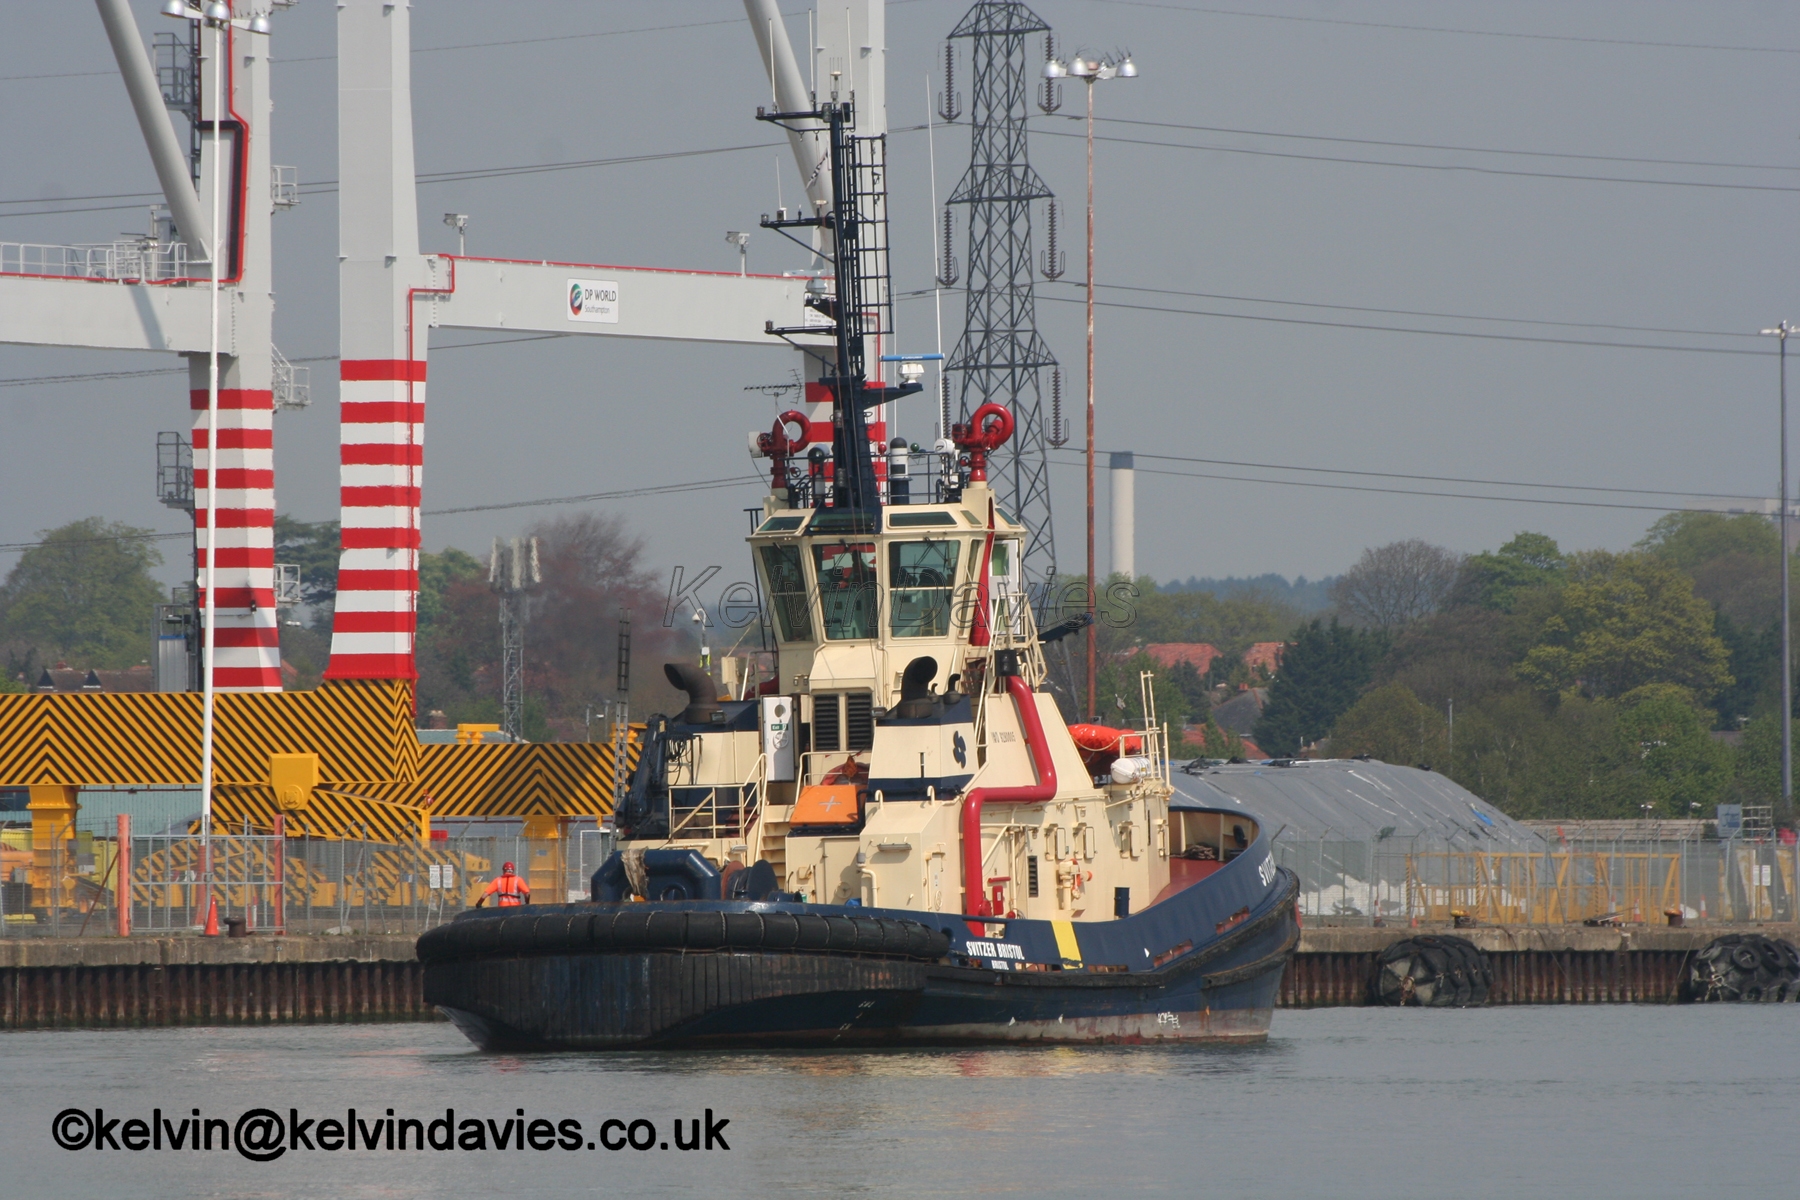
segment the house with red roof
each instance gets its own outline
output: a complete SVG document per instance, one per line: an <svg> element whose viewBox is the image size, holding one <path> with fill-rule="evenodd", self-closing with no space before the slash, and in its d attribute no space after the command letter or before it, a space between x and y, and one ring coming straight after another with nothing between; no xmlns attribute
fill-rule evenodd
<svg viewBox="0 0 1800 1200"><path fill-rule="evenodd" d="M1186 663L1192 665L1198 674L1204 676L1222 652L1210 643L1156 643L1145 646L1145 651L1161 669L1170 670L1179 664Z"/></svg>
<svg viewBox="0 0 1800 1200"><path fill-rule="evenodd" d="M1208 745L1206 725L1201 724L1189 724L1182 731L1181 745L1176 748L1177 755L1195 750L1205 751L1205 757L1224 757L1231 752L1229 746L1222 744ZM1239 734L1236 738L1240 748L1235 755L1251 761L1267 759L1271 757L1249 737Z"/></svg>
<svg viewBox="0 0 1800 1200"><path fill-rule="evenodd" d="M1253 669L1262 668L1272 677L1277 674L1285 644L1279 641L1254 643L1244 655L1243 660L1246 666Z"/></svg>

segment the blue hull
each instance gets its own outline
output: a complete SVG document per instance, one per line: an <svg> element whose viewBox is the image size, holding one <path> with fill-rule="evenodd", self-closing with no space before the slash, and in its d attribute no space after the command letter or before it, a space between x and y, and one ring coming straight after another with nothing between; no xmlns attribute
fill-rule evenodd
<svg viewBox="0 0 1800 1200"><path fill-rule="evenodd" d="M619 1049L690 1046L863 1046L988 1042L1247 1042L1266 1037L1281 975L1298 939L1293 875L1274 869L1260 840L1247 854L1146 910L1114 921L1062 924L1063 943L1051 921L980 921L936 913L783 903L699 902L538 906L467 915L420 938L425 995L484 1050Z"/></svg>

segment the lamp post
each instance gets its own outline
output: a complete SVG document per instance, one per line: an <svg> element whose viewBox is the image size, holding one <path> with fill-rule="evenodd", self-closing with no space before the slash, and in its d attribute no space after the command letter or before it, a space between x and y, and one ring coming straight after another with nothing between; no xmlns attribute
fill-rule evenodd
<svg viewBox="0 0 1800 1200"><path fill-rule="evenodd" d="M1800 328L1785 320L1776 327L1760 330L1761 334L1777 336L1779 345L1780 513L1781 573L1782 750L1781 755L1783 808L1791 811L1793 802L1792 743L1792 668L1790 618L1790 568L1787 410L1785 388L1785 351L1787 338Z"/></svg>
<svg viewBox="0 0 1800 1200"><path fill-rule="evenodd" d="M221 222L223 158L222 129L226 106L224 94L224 44L227 27L235 27L266 36L271 28L266 12L243 19L234 18L228 0L208 0L201 6L191 6L184 0L166 0L160 11L166 16L200 23L213 31L213 85L210 96L213 112L210 264L210 337L208 365L206 507L206 562L203 577L202 647L201 830L201 879L210 912L213 868L211 857L215 724L214 653L215 649L218 417L220 383L219 316L222 247Z"/></svg>
<svg viewBox="0 0 1800 1200"><path fill-rule="evenodd" d="M1089 614L1097 612L1095 581L1096 563L1095 540L1095 365L1094 332L1095 327L1094 84L1102 79L1135 78L1138 70L1128 53L1119 62L1078 55L1066 63L1052 57L1044 64L1043 77L1050 81L1072 76L1086 83L1086 163L1087 185L1086 232L1086 442L1085 464L1086 486L1086 601ZM1087 717L1097 721L1097 627L1091 622L1085 632L1087 688Z"/></svg>
<svg viewBox="0 0 1800 1200"><path fill-rule="evenodd" d="M458 238L458 257L466 256L466 229L469 219L469 214L453 213L444 213L443 218L443 223L456 231Z"/></svg>
<svg viewBox="0 0 1800 1200"><path fill-rule="evenodd" d="M725 232L725 242L737 246L740 256L740 275L747 275L747 244L751 235L747 232L734 230Z"/></svg>

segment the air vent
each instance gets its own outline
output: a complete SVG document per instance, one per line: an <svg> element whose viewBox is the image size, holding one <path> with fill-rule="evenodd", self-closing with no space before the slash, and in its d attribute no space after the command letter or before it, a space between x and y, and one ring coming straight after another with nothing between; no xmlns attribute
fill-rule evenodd
<svg viewBox="0 0 1800 1200"><path fill-rule="evenodd" d="M847 736L846 749L853 752L873 750L874 726L872 708L872 692L852 692L844 694L845 706L845 732Z"/></svg>
<svg viewBox="0 0 1800 1200"><path fill-rule="evenodd" d="M837 751L843 748L841 737L840 702L841 693L825 693L813 695L812 751Z"/></svg>

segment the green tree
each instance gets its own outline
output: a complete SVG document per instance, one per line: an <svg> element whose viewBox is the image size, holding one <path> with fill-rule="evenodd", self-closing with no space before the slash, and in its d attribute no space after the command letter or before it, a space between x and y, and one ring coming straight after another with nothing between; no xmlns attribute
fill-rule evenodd
<svg viewBox="0 0 1800 1200"><path fill-rule="evenodd" d="M1158 590L1153 580L1145 577L1135 581L1139 595L1133 608L1131 622L1126 628L1133 641L1140 643L1211 643L1232 659L1238 657L1255 642L1280 640L1298 621L1298 612L1265 590L1249 589L1224 598L1202 591Z"/></svg>
<svg viewBox="0 0 1800 1200"><path fill-rule="evenodd" d="M1520 533L1493 553L1484 552L1465 559L1453 593L1452 603L1506 612L1512 611L1521 593L1537 588L1558 586L1564 579L1567 563L1556 541L1546 535L1526 531Z"/></svg>
<svg viewBox="0 0 1800 1200"><path fill-rule="evenodd" d="M1655 684L1636 689L1621 698L1618 731L1626 756L1635 755L1634 784L1639 797L1634 806L1653 805L1650 816L1683 817L1715 806L1732 779L1733 757L1731 748L1712 738L1713 713L1697 708L1687 690L1668 684Z"/></svg>
<svg viewBox="0 0 1800 1200"><path fill-rule="evenodd" d="M471 581L485 583L487 568L470 554L454 547L448 547L440 553L422 552L419 556L419 587L417 611L417 627L422 634L444 615L447 594L452 584Z"/></svg>
<svg viewBox="0 0 1800 1200"><path fill-rule="evenodd" d="M1772 805L1778 807L1775 816L1778 822L1792 823L1796 813L1782 807L1781 780L1781 749L1782 731L1778 709L1755 717L1743 728L1743 735L1734 753L1733 783L1729 793L1721 799L1727 802ZM1702 815L1710 819L1715 813L1706 810Z"/></svg>
<svg viewBox="0 0 1800 1200"><path fill-rule="evenodd" d="M1331 733L1331 753L1338 758L1365 755L1390 763L1444 766L1447 730L1446 713L1426 707L1406 684L1390 683L1367 692L1339 717Z"/></svg>
<svg viewBox="0 0 1800 1200"><path fill-rule="evenodd" d="M1281 667L1271 687L1268 701L1255 727L1254 740L1273 754L1292 755L1330 733L1339 716L1354 704L1360 692L1370 682L1375 664L1389 645L1385 633L1353 629L1333 619L1328 626L1317 618L1295 631L1284 652Z"/></svg>
<svg viewBox="0 0 1800 1200"><path fill-rule="evenodd" d="M96 516L38 534L42 543L24 552L0 589L0 638L8 644L14 661L66 661L82 667L120 668L146 661L153 606L167 597L149 571L163 561L149 530L104 521Z"/></svg>
<svg viewBox="0 0 1800 1200"><path fill-rule="evenodd" d="M1245 756L1242 737L1220 728L1208 713L1203 721L1185 727L1178 739L1179 744L1171 751L1172 757L1231 759L1241 759Z"/></svg>
<svg viewBox="0 0 1800 1200"><path fill-rule="evenodd" d="M1716 635L1710 605L1693 595L1691 579L1665 560L1645 553L1614 554L1597 550L1572 557L1568 585L1554 595L1537 627L1534 643L1517 667L1519 678L1544 692L1576 690L1593 697L1617 697L1647 684L1672 682L1707 700L1733 681L1728 669L1729 651Z"/></svg>
<svg viewBox="0 0 1800 1200"><path fill-rule="evenodd" d="M1097 679L1098 718L1104 724L1138 726L1145 717L1141 677L1144 672L1152 673L1151 692L1158 722L1180 731L1193 708L1172 672L1165 671L1145 652L1140 651L1100 663Z"/></svg>
<svg viewBox="0 0 1800 1200"><path fill-rule="evenodd" d="M1734 681L1712 699L1723 729L1739 729L1742 721L1772 707L1779 711L1780 632L1779 621L1758 628L1739 624L1721 610L1715 618L1715 633L1729 651L1728 666Z"/></svg>
<svg viewBox="0 0 1800 1200"><path fill-rule="evenodd" d="M1778 531L1768 519L1757 515L1689 512L1670 514L1655 522L1636 547L1676 566L1693 578L1695 594L1715 605L1719 612L1740 626L1761 627L1778 623L1780 606L1780 544Z"/></svg>
<svg viewBox="0 0 1800 1200"><path fill-rule="evenodd" d="M1666 515L1655 522L1634 547L1690 571L1708 561L1732 554L1745 554L1754 558L1773 559L1780 555L1779 533L1767 518L1751 514L1731 514L1708 512L1679 512Z"/></svg>
<svg viewBox="0 0 1800 1200"><path fill-rule="evenodd" d="M309 523L299 521L289 515L276 515L274 523L274 541L277 561L299 566L303 601L310 606L334 602L341 547L340 523L336 521Z"/></svg>

